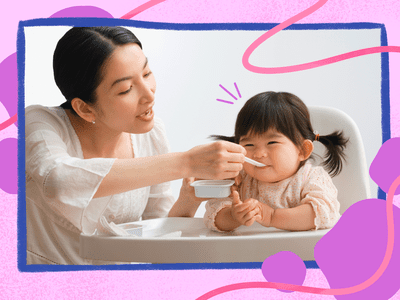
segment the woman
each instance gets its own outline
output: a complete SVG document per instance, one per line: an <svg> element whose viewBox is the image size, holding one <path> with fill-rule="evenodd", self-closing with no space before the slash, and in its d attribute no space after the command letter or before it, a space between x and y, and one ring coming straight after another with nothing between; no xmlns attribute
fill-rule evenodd
<svg viewBox="0 0 400 300"><path fill-rule="evenodd" d="M151 218L164 217L193 216L199 205L189 184L194 177L216 179L236 177L242 168L245 150L241 146L227 142L219 142L198 146L186 152L170 154L163 123L155 117L153 109L156 84L140 42L129 30L117 27L99 27L95 28L71 28L58 43L53 57L54 78L66 101L61 107L30 106L26 110L27 264L102 264L107 262L82 259L79 255L79 233L92 234L98 225L100 217L104 216L108 222L121 223ZM175 204L170 191L169 181L184 178L180 195Z"/></svg>

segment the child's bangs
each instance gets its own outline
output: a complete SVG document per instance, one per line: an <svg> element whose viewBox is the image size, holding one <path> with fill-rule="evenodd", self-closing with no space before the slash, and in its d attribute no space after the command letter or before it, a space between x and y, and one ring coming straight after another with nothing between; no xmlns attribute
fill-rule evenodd
<svg viewBox="0 0 400 300"><path fill-rule="evenodd" d="M296 139L293 130L295 127L293 113L286 103L284 103L275 97L269 97L268 102L264 99L254 98L245 105L239 114L237 119L235 136L238 142L241 137L248 135L261 135L271 129L275 130L286 136L294 142Z"/></svg>

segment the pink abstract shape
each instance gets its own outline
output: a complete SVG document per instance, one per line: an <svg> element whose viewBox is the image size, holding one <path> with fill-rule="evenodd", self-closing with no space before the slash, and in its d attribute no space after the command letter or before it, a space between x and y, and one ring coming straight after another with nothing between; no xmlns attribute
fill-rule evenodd
<svg viewBox="0 0 400 300"><path fill-rule="evenodd" d="M315 247L314 254L316 262L327 279L331 288L336 289L349 286L355 286L360 283L368 281L382 262L382 257L385 257L384 262L388 266L383 272L379 272L379 277L375 282L364 289L348 295L336 296L336 298L349 300L364 299L386 300L393 296L400 288L400 280L392 280L399 277L400 263L400 236L396 234L392 252L388 253L389 247L385 249L388 241L387 222L385 211L386 201L378 199L368 199L356 203L346 210L337 225L320 240ZM394 217L396 221L394 231L400 232L400 209L394 206Z"/></svg>
<svg viewBox="0 0 400 300"><path fill-rule="evenodd" d="M306 273L306 268L305 264L301 258L295 254L289 251L282 251L269 257L263 262L261 270L265 279L269 282L278 282L294 284L298 285L302 285L305 279ZM293 291L280 290L286 292L291 292Z"/></svg>
<svg viewBox="0 0 400 300"><path fill-rule="evenodd" d="M2 92L2 96L1 100L8 113L12 117L0 124L0 131L13 124L17 125L17 116L18 90L17 63L16 53L13 53L0 63L0 76L2 79L0 82L0 89ZM74 7L70 7L59 11L50 16L50 18L82 17L110 18L114 18L111 14L104 10L93 6L76 6Z"/></svg>
<svg viewBox="0 0 400 300"><path fill-rule="evenodd" d="M0 124L0 131L7 128L8 127L15 123L16 125L17 123L17 114L15 114L15 115L5 121L1 123Z"/></svg>
<svg viewBox="0 0 400 300"><path fill-rule="evenodd" d="M58 18L77 17L84 17L105 18L113 18L113 16L108 12L100 8L93 6L73 6L75 7L71 7L63 9L57 12L50 16L50 18Z"/></svg>
<svg viewBox="0 0 400 300"><path fill-rule="evenodd" d="M0 188L5 192L9 194L17 194L18 189L17 186L17 149L18 143L17 139L13 138L8 138L0 141L0 164L1 168L0 175Z"/></svg>
<svg viewBox="0 0 400 300"><path fill-rule="evenodd" d="M381 189L387 193L390 187L391 183L396 177L400 175L400 138L393 138L386 141L380 148L376 156L372 162L370 166L369 172L371 177L378 185ZM396 190L395 195L400 194L400 187Z"/></svg>
<svg viewBox="0 0 400 300"><path fill-rule="evenodd" d="M0 63L0 86L1 96L0 100L10 116L15 118L11 120L9 119L0 124L0 131L11 125L9 122L16 121L17 106L18 100L18 87L17 64L17 57L15 52L5 59Z"/></svg>
<svg viewBox="0 0 400 300"><path fill-rule="evenodd" d="M391 262L395 241L394 233L395 227L394 222L393 199L395 191L400 184L400 176L395 179L389 190L387 200L382 203L386 204L387 232L387 239L386 250L383 259L378 258L381 263L373 275L364 281L360 283L360 278L356 278L357 284L349 287L326 289L290 284L270 282L248 282L229 285L213 290L197 298L197 300L205 300L224 293L236 290L255 288L271 288L308 293L326 295L347 295L361 292L366 289L371 287L370 291L377 295L384 288L388 290L388 293L395 293L400 287L400 282L394 282L388 279L397 278L400 261L399 256L400 250L395 254L395 258ZM326 261L323 257L318 258L318 251L323 254L327 251L325 246L323 250L316 250L315 256L317 263L323 265ZM346 218L343 218L344 214L334 228L328 233L317 243L316 247L320 244L322 240L327 237L340 224L346 223ZM362 226L358 233L364 233L367 240L372 240L375 245L376 243L375 239L370 239L371 230L366 230ZM361 212L361 219L363 218L368 222L372 223L375 219L379 219L376 214L373 218L365 218ZM379 202L375 202L371 210L376 213ZM357 204L369 202L371 199L358 202L348 209L347 211ZM400 220L400 212L396 206L396 218ZM337 245L338 240L334 239L334 248L331 244L328 246L334 249ZM328 256L327 260L337 263L339 262ZM365 251L364 247L363 249L357 249L356 255L360 255L360 251ZM376 283L384 274L386 279ZM339 271L331 273L338 274L344 270L339 268ZM350 231L350 227L345 225L345 230ZM397 238L396 246L400 239ZM389 261L391 264L388 272ZM397 222L397 230L400 230ZM364 295L361 299L365 299L365 293ZM356 275L360 275L356 270ZM362 263L366 264L365 259ZM379 300L382 298L373 298ZM358 299L356 298L347 298L350 299ZM329 266L326 270L330 270ZM371 263L368 260L367 264ZM351 238L355 237L353 234Z"/></svg>

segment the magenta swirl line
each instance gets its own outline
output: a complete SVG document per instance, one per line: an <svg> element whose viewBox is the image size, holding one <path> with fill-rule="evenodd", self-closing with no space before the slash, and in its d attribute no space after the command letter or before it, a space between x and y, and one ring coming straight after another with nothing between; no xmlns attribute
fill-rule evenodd
<svg viewBox="0 0 400 300"><path fill-rule="evenodd" d="M400 47L394 46L384 46L368 48L354 51L343 54L320 60L312 62L297 65L280 67L261 67L255 66L249 63L249 58L253 51L265 41L280 31L314 12L324 5L329 0L321 0L307 9L276 26L262 35L251 44L246 50L242 58L242 65L248 70L255 73L264 74L277 74L301 71L319 67L345 60L364 55L385 52L396 52L400 53Z"/></svg>
<svg viewBox="0 0 400 300"><path fill-rule="evenodd" d="M4 122L0 124L0 131L4 130L5 129L13 124L17 121L17 114L16 114Z"/></svg>
<svg viewBox="0 0 400 300"><path fill-rule="evenodd" d="M281 67L266 68L253 66L245 67L249 70L256 73L271 74L277 74L293 72L311 69L331 64L345 60L369 54L373 54L387 52L395 52L400 53L400 46L380 46L378 47L374 47L357 50L343 54L320 60L312 62L291 66Z"/></svg>
<svg viewBox="0 0 400 300"><path fill-rule="evenodd" d="M137 7L128 13L122 16L121 19L130 19L140 13L147 9L160 3L165 1L167 0L151 0Z"/></svg>
<svg viewBox="0 0 400 300"><path fill-rule="evenodd" d="M388 240L385 255L381 264L377 271L368 279L362 283L352 287L335 289L329 289L319 288L289 284L270 282L248 282L229 285L215 289L197 298L197 300L206 300L218 295L235 290L254 288L270 288L316 294L325 295L345 295L355 293L367 288L377 281L379 279L386 269L392 256L394 244L394 228L393 205L393 200L395 192L398 186L400 186L400 176L398 176L391 185L388 194L386 202L387 221L388 231Z"/></svg>

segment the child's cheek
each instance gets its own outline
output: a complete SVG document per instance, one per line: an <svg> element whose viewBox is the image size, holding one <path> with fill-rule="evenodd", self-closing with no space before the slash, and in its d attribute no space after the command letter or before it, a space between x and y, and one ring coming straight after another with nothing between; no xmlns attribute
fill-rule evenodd
<svg viewBox="0 0 400 300"><path fill-rule="evenodd" d="M243 168L247 174L248 174L253 177L254 177L254 166L252 166L252 165L248 163L244 163Z"/></svg>

